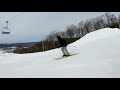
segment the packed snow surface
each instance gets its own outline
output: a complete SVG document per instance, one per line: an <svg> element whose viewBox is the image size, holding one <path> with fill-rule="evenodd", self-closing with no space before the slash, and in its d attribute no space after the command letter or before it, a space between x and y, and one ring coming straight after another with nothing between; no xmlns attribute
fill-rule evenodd
<svg viewBox="0 0 120 90"><path fill-rule="evenodd" d="M4 53L0 52L0 78L4 78L2 77L9 78L113 78L120 77L120 30L116 28L113 29L109 28L105 28L90 33L86 35L80 39L75 42L71 44L67 47L70 54L79 53L79 54L69 57L60 60L56 60L54 59L62 56L62 53L60 48L59 48L43 52L34 53L26 54L22 54Z"/></svg>

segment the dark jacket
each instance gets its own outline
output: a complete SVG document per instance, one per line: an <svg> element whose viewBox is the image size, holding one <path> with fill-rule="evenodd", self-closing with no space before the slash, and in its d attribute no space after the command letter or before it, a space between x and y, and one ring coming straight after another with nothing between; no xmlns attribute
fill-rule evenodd
<svg viewBox="0 0 120 90"><path fill-rule="evenodd" d="M59 36L57 36L57 38L60 44L60 47L67 46L67 44L65 40Z"/></svg>

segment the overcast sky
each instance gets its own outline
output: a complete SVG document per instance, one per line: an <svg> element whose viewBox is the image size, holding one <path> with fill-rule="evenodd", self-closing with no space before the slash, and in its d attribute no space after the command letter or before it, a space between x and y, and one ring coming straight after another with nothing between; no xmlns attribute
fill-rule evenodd
<svg viewBox="0 0 120 90"><path fill-rule="evenodd" d="M41 39L42 38L43 38L49 33L56 30L57 31L65 31L67 25L75 24L76 25L81 21L92 18L98 16L104 15L105 12L0 12L0 30L2 33L2 28L6 26L5 21L9 20L9 27L11 31L11 34L7 35L4 35L0 33L0 43L9 43L32 42L40 41ZM120 15L120 12L110 12L118 16L119 13Z"/></svg>

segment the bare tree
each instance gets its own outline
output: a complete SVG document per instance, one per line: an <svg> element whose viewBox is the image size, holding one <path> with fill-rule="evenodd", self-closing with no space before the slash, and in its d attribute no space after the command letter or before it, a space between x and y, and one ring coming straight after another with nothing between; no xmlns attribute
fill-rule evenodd
<svg viewBox="0 0 120 90"><path fill-rule="evenodd" d="M114 23L114 25L117 24L118 24L118 20L116 16L114 14L107 12L109 13L105 13L105 16L107 20L107 26L109 27L113 25Z"/></svg>
<svg viewBox="0 0 120 90"><path fill-rule="evenodd" d="M118 22L119 28L120 30L120 13L118 17Z"/></svg>
<svg viewBox="0 0 120 90"><path fill-rule="evenodd" d="M74 31L74 26L72 25L68 26L67 25L66 32L69 36L69 37L72 38L74 37L74 33L73 29Z"/></svg>
<svg viewBox="0 0 120 90"><path fill-rule="evenodd" d="M78 26L80 33L80 37L83 37L85 35L84 30L84 23L85 22L81 21Z"/></svg>

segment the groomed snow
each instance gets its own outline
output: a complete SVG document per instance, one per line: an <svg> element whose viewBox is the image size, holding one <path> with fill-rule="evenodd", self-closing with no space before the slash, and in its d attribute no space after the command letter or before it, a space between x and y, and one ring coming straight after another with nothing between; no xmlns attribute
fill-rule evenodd
<svg viewBox="0 0 120 90"><path fill-rule="evenodd" d="M120 30L116 28L113 29L109 28L105 28L90 33L84 36L84 37L69 45L68 44L68 49L71 54L75 53L79 53L79 54L66 58L59 60L57 60L53 59L62 56L62 53L60 48L55 49L48 51L36 53L26 54L20 54L4 53L4 54L0 52L0 78L4 77L7 78L97 78L95 77L102 78L113 78L120 77Z"/></svg>

